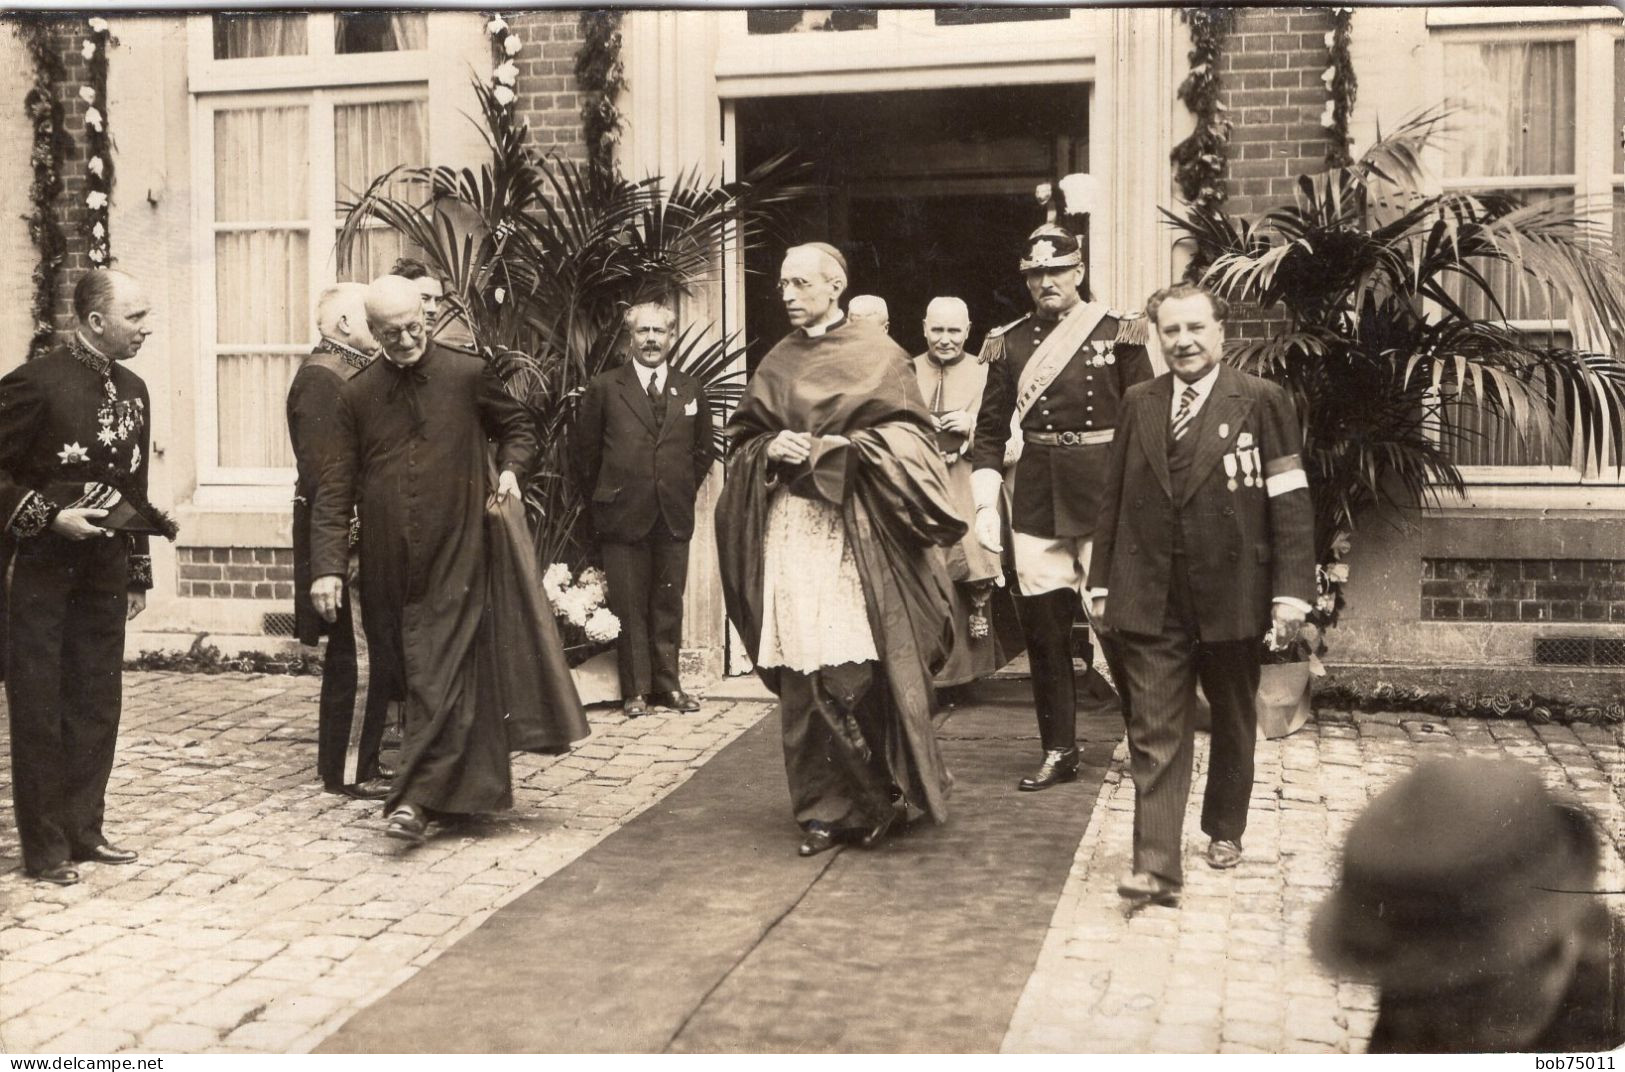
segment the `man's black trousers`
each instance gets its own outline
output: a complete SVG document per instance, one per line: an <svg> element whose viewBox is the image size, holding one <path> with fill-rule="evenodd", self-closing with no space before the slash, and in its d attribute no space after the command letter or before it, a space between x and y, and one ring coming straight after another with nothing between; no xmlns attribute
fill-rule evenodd
<svg viewBox="0 0 1625 1072"><path fill-rule="evenodd" d="M335 622L331 626L324 658L319 707L317 769L324 788L334 790L377 777L379 756L389 701L389 689L368 687L369 669L357 653L366 651L360 623L354 613L360 592L349 585Z"/></svg>
<svg viewBox="0 0 1625 1072"><path fill-rule="evenodd" d="M608 586L609 608L622 623L618 646L618 665L622 697L677 691L681 688L678 663L689 552L689 541L652 536L634 543L603 542L600 547Z"/></svg>
<svg viewBox="0 0 1625 1072"><path fill-rule="evenodd" d="M127 615L127 545L122 537L93 537L75 542L48 532L20 542L10 570L7 606L6 690L9 710L14 807L25 869L37 874L107 842L102 830L105 792L113 763L121 709L121 673Z"/></svg>

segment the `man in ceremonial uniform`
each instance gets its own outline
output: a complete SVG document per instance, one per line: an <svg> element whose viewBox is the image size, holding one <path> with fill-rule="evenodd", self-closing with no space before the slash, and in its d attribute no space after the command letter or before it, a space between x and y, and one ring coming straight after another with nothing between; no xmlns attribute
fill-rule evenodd
<svg viewBox="0 0 1625 1072"><path fill-rule="evenodd" d="M77 327L73 341L11 371L0 383L0 577L8 573L4 663L10 727L14 806L25 871L34 879L65 886L81 880L75 862L131 864L138 854L109 844L103 830L106 786L112 769L121 708L121 675L126 623L142 612L152 580L147 531L174 531L147 503L150 405L146 385L122 364L135 356L152 330L149 304L137 281L119 271L94 270L81 278L72 296Z"/></svg>
<svg viewBox="0 0 1625 1072"><path fill-rule="evenodd" d="M1018 783L1022 791L1038 791L1077 777L1078 762L1072 631L1085 591L1108 447L1118 423L1120 402L1128 387L1152 377L1142 316L1117 312L1083 297L1085 273L1078 239L1060 227L1045 226L1032 234L1020 266L1035 307L1034 313L990 333L980 356L990 371L971 453L977 537L991 552L1001 551L998 504L1013 416L1023 441L1013 480L1010 523L1020 593L1018 608L1029 658L1043 758L1037 772Z"/></svg>
<svg viewBox="0 0 1625 1072"><path fill-rule="evenodd" d="M1146 307L1171 371L1130 391L1123 401L1123 423L1111 445L1090 576L1094 620L1110 633L1131 699L1128 736L1135 800L1132 872L1119 884L1119 894L1132 901L1176 902L1182 885L1181 834L1192 773L1198 681L1212 709L1211 752L1200 826L1211 838L1206 862L1220 870L1238 865L1252 787L1260 642L1272 625L1278 642L1293 638L1315 595L1313 510L1300 454L1300 425L1282 387L1221 363L1227 302L1199 287L1183 284L1157 292Z"/></svg>
<svg viewBox="0 0 1625 1072"><path fill-rule="evenodd" d="M694 376L670 366L669 355L675 340L676 314L666 305L642 302L625 313L627 362L596 377L583 395L576 425L575 456L581 488L587 494L607 580L610 610L621 620L617 662L625 714L630 718L648 714L650 703L683 712L699 711L700 703L680 688L679 665L683 603L696 496L715 456L711 412L703 388Z"/></svg>
<svg viewBox="0 0 1625 1072"><path fill-rule="evenodd" d="M328 637L319 705L317 767L325 791L366 799L384 799L390 787L379 775L379 754L389 697L369 689L365 680L367 646L353 597L341 604L336 621L329 628L310 601L311 565L311 514L322 472L338 448L337 412L341 387L370 363L378 347L366 325L363 283L340 283L326 289L317 300L317 324L322 340L304 362L289 388L286 410L290 438L296 458L297 476L293 513L296 636L303 644L316 645L324 634ZM352 567L344 581L354 593L355 571Z"/></svg>

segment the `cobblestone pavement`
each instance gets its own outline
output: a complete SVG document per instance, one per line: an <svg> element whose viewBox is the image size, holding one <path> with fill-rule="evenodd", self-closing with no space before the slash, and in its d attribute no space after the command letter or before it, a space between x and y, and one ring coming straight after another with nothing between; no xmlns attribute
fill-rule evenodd
<svg viewBox="0 0 1625 1072"><path fill-rule="evenodd" d="M1512 757L1537 764L1551 786L1569 789L1593 808L1611 841L1602 889L1625 889L1620 853L1625 847L1625 770L1617 727L1533 726L1513 721L1439 720L1417 715L1329 713L1286 740L1260 743L1244 863L1232 872L1211 871L1199 858L1207 843L1198 827L1206 738L1198 737L1198 776L1185 823L1186 889L1181 908L1150 907L1126 918L1114 887L1129 866L1134 790L1126 771L1126 746L1119 746L1036 965L1003 1044L1004 1052L1073 1052L1280 1053L1363 1052L1375 1017L1375 992L1322 974L1310 958L1306 936L1314 909L1333 885L1345 832L1370 799L1422 758L1458 754Z"/></svg>
<svg viewBox="0 0 1625 1072"><path fill-rule="evenodd" d="M6 781L0 783L0 1048L10 1052L303 1052L361 1007L392 989L503 905L558 870L684 779L768 709L764 703L711 702L695 716L664 713L627 722L615 708L590 711L594 735L565 757L515 757L515 811L441 834L410 851L384 837L380 806L320 792L314 770L317 677L128 673L117 761L109 791L107 831L113 841L142 853L134 866L85 865L81 885L61 889L28 880L21 870Z"/></svg>

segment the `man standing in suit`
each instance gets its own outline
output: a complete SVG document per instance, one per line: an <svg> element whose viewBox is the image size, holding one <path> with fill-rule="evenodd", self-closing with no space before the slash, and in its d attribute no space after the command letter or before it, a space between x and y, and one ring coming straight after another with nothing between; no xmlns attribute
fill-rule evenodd
<svg viewBox="0 0 1625 1072"><path fill-rule="evenodd" d="M320 617L311 601L311 515L323 469L338 451L338 415L341 387L372 361L378 347L366 324L365 284L340 283L326 289L317 300L317 326L322 340L301 366L290 387L286 407L290 439L296 457L297 475L293 514L296 637L304 644L315 645L323 635L328 636L319 706L317 766L324 790L363 799L385 799L389 784L379 776L379 752L389 698L368 688L363 680L367 649L355 598L344 600L331 627ZM344 582L354 589L355 568Z"/></svg>
<svg viewBox="0 0 1625 1072"><path fill-rule="evenodd" d="M1123 394L1132 385L1151 378L1144 319L1084 298L1085 274L1078 238L1051 224L1032 233L1020 264L1035 312L988 334L981 354L989 374L971 451L976 537L991 553L1001 552L999 505L1007 445L1015 423L1024 442L1014 472L1010 517L1014 557L1021 596L1017 604L1030 662L1032 687L1044 757L1038 770L1018 783L1020 791L1040 791L1076 778L1079 763L1072 633L1089 570L1093 543L1098 534L1099 489Z"/></svg>
<svg viewBox="0 0 1625 1072"><path fill-rule="evenodd" d="M582 488L588 496L607 578L609 607L622 623L617 652L624 711L629 718L648 714L650 704L687 712L699 710L699 702L680 688L679 667L683 601L697 492L715 457L712 420L706 395L696 378L669 365L677 315L668 306L652 302L631 306L624 318L630 361L595 378L583 396L576 424L576 459Z"/></svg>
<svg viewBox="0 0 1625 1072"><path fill-rule="evenodd" d="M75 862L130 864L138 853L111 845L103 832L106 787L112 770L120 716L126 623L143 611L152 579L147 535L122 533L111 526L120 502L146 514L151 411L146 385L123 364L136 356L152 329L149 303L138 282L120 271L94 270L81 277L72 296L77 329L71 342L17 368L0 380L0 572L6 582L4 674L9 714L16 823L26 873L41 881L66 886L81 881Z"/></svg>
<svg viewBox="0 0 1625 1072"><path fill-rule="evenodd" d="M1208 865L1225 870L1240 863L1253 776L1260 642L1272 622L1277 639L1291 639L1306 616L1315 593L1313 511L1301 457L1299 424L1283 388L1220 363L1229 304L1200 287L1183 284L1160 290L1146 306L1171 372L1131 389L1124 399L1125 419L1111 445L1090 580L1094 619L1109 630L1126 675L1133 710L1128 725L1130 766L1136 789L1132 871L1119 884L1119 894L1134 902L1176 903L1182 886L1181 834L1192 771L1198 681L1212 709L1211 757L1200 826L1209 837Z"/></svg>

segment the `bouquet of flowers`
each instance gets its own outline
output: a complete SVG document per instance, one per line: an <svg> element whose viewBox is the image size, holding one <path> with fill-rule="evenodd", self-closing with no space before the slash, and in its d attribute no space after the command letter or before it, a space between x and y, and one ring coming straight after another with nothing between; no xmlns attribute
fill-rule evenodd
<svg viewBox="0 0 1625 1072"><path fill-rule="evenodd" d="M582 569L579 575L573 577L569 565L556 561L545 570L542 579L543 589L553 608L555 617L559 619L566 644L566 652L573 665L618 639L621 626L619 619L606 607L607 583L603 570L590 567Z"/></svg>

